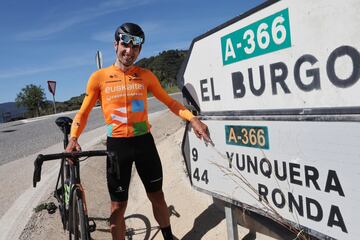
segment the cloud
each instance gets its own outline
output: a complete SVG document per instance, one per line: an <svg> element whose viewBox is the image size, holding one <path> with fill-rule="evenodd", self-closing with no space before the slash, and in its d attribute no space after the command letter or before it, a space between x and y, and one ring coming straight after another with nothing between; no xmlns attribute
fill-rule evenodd
<svg viewBox="0 0 360 240"><path fill-rule="evenodd" d="M30 68L26 69L22 68L16 68L6 71L0 71L0 79L5 79L17 77L21 76L37 74L39 73L46 72L54 70L54 68L50 67L33 67L35 68Z"/></svg>
<svg viewBox="0 0 360 240"><path fill-rule="evenodd" d="M75 67L91 65L95 65L95 56L91 56L89 55L91 54L88 53L71 57L64 58L56 62L50 63L45 67L41 66L34 66L14 68L5 70L0 70L0 79L7 79L12 78L37 74L47 72L55 71L59 70L68 69Z"/></svg>
<svg viewBox="0 0 360 240"><path fill-rule="evenodd" d="M16 39L21 41L32 40L42 40L51 38L51 35L65 30L77 24L88 21L107 14L114 12L126 10L140 6L145 5L150 3L150 0L110 0L106 1L102 1L96 6L85 8L78 10L72 11L65 15L51 17L58 20L50 22L43 26L38 28L22 32L16 35Z"/></svg>
<svg viewBox="0 0 360 240"><path fill-rule="evenodd" d="M103 31L92 34L91 39L96 41L108 43L113 41L114 40L114 36L115 30L110 30L106 31Z"/></svg>
<svg viewBox="0 0 360 240"><path fill-rule="evenodd" d="M148 4L154 1L146 0L109 0L107 1L103 1L99 4L99 8L103 9L120 8L126 9L131 8L142 5Z"/></svg>
<svg viewBox="0 0 360 240"><path fill-rule="evenodd" d="M159 31L160 29L161 31L161 25L160 23L152 22L142 22L144 23L139 23L143 29L145 33L155 33Z"/></svg>

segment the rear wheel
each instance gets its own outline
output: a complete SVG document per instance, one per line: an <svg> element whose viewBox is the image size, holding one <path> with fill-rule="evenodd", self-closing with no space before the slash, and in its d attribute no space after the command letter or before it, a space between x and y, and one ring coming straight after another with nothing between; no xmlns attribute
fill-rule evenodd
<svg viewBox="0 0 360 240"><path fill-rule="evenodd" d="M85 215L84 207L81 193L79 189L75 189L73 193L72 204L72 209L71 217L72 219L71 224L72 230L70 234L71 235L73 236L75 240L90 240L90 235L88 227L88 219L87 215ZM72 239L71 237L70 235L70 239Z"/></svg>
<svg viewBox="0 0 360 240"><path fill-rule="evenodd" d="M151 231L157 229L157 226L156 228L152 228L150 222L148 218L140 214L134 214L124 217L125 221L126 229L125 236L127 240L138 239L149 239L150 237Z"/></svg>

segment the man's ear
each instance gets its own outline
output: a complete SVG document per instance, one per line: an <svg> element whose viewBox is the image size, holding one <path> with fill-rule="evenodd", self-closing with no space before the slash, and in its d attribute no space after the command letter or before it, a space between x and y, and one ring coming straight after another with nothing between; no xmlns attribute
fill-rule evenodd
<svg viewBox="0 0 360 240"><path fill-rule="evenodd" d="M114 42L114 47L116 54L118 50L118 46L119 42L115 41Z"/></svg>

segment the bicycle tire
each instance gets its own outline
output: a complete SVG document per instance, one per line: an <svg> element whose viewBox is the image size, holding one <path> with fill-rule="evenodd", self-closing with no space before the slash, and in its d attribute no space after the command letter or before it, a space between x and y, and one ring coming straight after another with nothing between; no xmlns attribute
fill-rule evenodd
<svg viewBox="0 0 360 240"><path fill-rule="evenodd" d="M72 196L72 212L71 216L72 218L71 225L72 223L72 231L69 235L73 234L74 239L77 240L81 239L82 240L90 240L90 234L88 224L88 218L85 213L82 197L81 193L79 189L75 189Z"/></svg>
<svg viewBox="0 0 360 240"><path fill-rule="evenodd" d="M126 227L125 234L125 239L130 240L132 240L135 236L135 239L138 239L149 240L151 232L151 231L157 229L157 227L151 227L151 224L149 219L145 216L141 214L131 214L133 215L129 215L124 218Z"/></svg>

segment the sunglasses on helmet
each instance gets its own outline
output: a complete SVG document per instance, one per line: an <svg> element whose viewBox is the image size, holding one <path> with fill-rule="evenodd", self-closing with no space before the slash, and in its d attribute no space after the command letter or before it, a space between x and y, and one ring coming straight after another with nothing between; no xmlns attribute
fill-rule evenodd
<svg viewBox="0 0 360 240"><path fill-rule="evenodd" d="M143 42L143 38L140 37L127 34L119 34L121 44L122 43L129 44L131 40L134 46L138 46L142 44Z"/></svg>

